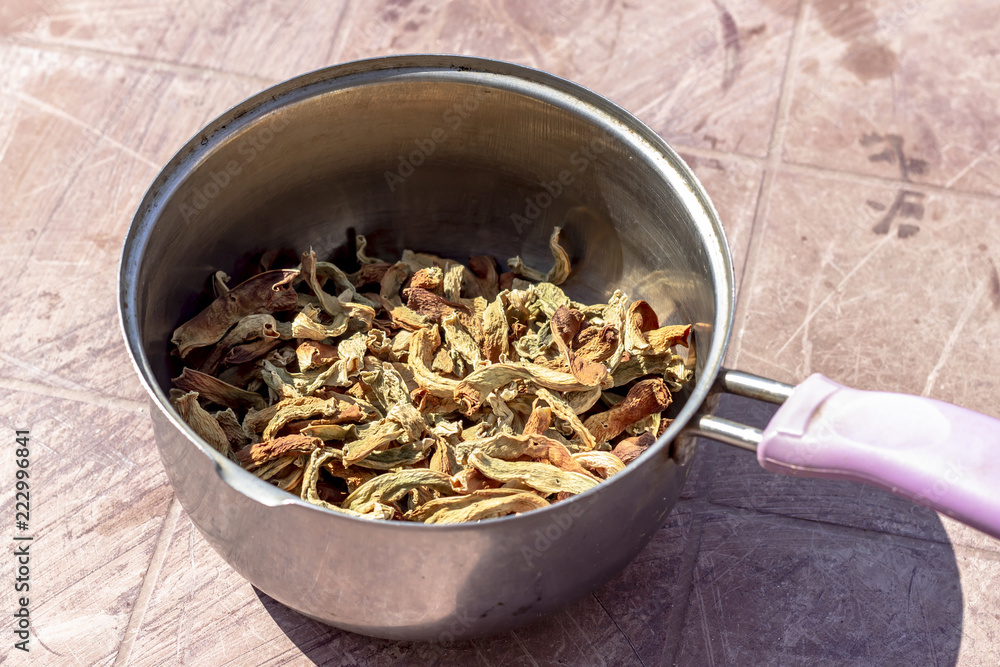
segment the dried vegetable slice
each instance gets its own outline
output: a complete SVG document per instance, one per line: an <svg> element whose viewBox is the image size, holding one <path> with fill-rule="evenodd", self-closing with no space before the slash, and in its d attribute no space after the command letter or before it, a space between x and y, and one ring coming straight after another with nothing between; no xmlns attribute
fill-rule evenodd
<svg viewBox="0 0 1000 667"><path fill-rule="evenodd" d="M665 411L692 378L694 357L691 326L660 322L652 306L614 291L605 304L580 304L559 287L571 277L571 258L557 226L548 241L554 263L547 269L533 268L517 257L509 259L510 272L500 274L493 256L473 255L467 265L432 254L405 250L397 263L372 256L366 238L357 236L354 267L318 260L312 248L301 254L298 267L272 268L282 255L274 252L260 261L265 270L230 289L228 275L217 270L209 281L216 294L207 307L175 330L172 338L179 364L170 399L180 415L209 445L257 476L313 504L353 517L444 524L489 519L538 509L587 491L618 473L653 444L670 422Z"/></svg>

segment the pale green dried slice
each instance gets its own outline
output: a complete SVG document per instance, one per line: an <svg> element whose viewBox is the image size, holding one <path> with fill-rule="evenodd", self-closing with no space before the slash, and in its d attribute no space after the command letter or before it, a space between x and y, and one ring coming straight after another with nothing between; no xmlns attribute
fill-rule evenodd
<svg viewBox="0 0 1000 667"><path fill-rule="evenodd" d="M184 421L205 441L224 456L230 457L232 452L230 444L223 429L215 418L201 407L197 400L199 395L197 391L189 391L185 393L181 390L173 389L170 393L171 402Z"/></svg>
<svg viewBox="0 0 1000 667"><path fill-rule="evenodd" d="M411 250L405 249L402 253L400 261L407 265L413 273L421 269L436 266L442 268L450 261L435 255L427 253L418 253Z"/></svg>
<svg viewBox="0 0 1000 667"><path fill-rule="evenodd" d="M291 333L294 338L321 341L327 338L335 338L346 332L349 320L346 315L342 313L335 317L333 325L323 325L318 321L320 310L314 306L307 305L295 316L291 325Z"/></svg>
<svg viewBox="0 0 1000 667"><path fill-rule="evenodd" d="M544 388L537 388L536 394L540 400L549 406L554 417L564 422L585 449L592 450L597 446L597 442L571 405L562 398L548 391Z"/></svg>
<svg viewBox="0 0 1000 667"><path fill-rule="evenodd" d="M377 476L354 491L343 501L342 508L350 510L356 510L372 502L387 504L398 501L414 488L424 487L448 494L453 493L451 479L448 475L428 469L415 468L403 470Z"/></svg>
<svg viewBox="0 0 1000 667"><path fill-rule="evenodd" d="M505 311L504 300L506 292L501 292L495 300L488 305L483 315L482 329L483 333L483 342L482 347L483 357L493 363L497 363L502 355L509 356L510 350L510 328Z"/></svg>
<svg viewBox="0 0 1000 667"><path fill-rule="evenodd" d="M191 349L211 345L219 341L235 324L248 315L277 312L293 308L297 300L297 294L292 285L300 272L292 270L267 271L256 275L220 296L194 317L177 328L172 334L171 341L177 348L179 354L183 359Z"/></svg>
<svg viewBox="0 0 1000 667"><path fill-rule="evenodd" d="M283 399L300 397L302 393L297 387L291 375L285 368L277 366L267 359L261 361L261 377L264 383L272 390L279 400Z"/></svg>
<svg viewBox="0 0 1000 667"><path fill-rule="evenodd" d="M234 346L260 339L278 339L280 336L275 318L269 314L253 314L243 318L217 343L200 367L201 371L210 375L216 372L220 364Z"/></svg>
<svg viewBox="0 0 1000 667"><path fill-rule="evenodd" d="M485 437L461 442L454 447L454 451L459 462L465 464L472 453L478 452L494 458L513 461L525 455L536 456L542 456L545 452L545 446L537 447L531 435L519 435L507 433L499 433Z"/></svg>
<svg viewBox="0 0 1000 667"><path fill-rule="evenodd" d="M486 398L486 403L491 408L491 412L487 417L495 426L498 431L506 433L516 433L515 425L516 415L504 400L499 396L497 392L490 392Z"/></svg>
<svg viewBox="0 0 1000 667"><path fill-rule="evenodd" d="M624 470L626 465L616 456L612 452L594 451L582 452L572 454L573 460L589 471L595 474L601 479L606 479Z"/></svg>
<svg viewBox="0 0 1000 667"><path fill-rule="evenodd" d="M323 399L316 397L307 396L295 398L284 399L275 405L276 409L274 415L267 423L262 435L264 440L270 440L283 427L290 422L317 417L328 419L336 418L340 423L356 423L372 417L373 414L368 413L355 403L344 400L339 396Z"/></svg>
<svg viewBox="0 0 1000 667"><path fill-rule="evenodd" d="M597 403L601 396L602 392L602 387L592 387L586 390L564 393L561 397L575 414L579 415L588 411Z"/></svg>
<svg viewBox="0 0 1000 667"><path fill-rule="evenodd" d="M411 338L408 359L408 365L417 383L433 395L444 398L452 398L459 385L459 381L445 378L433 372L431 368L434 353L440 345L440 334L437 326L433 325L415 332Z"/></svg>
<svg viewBox="0 0 1000 667"><path fill-rule="evenodd" d="M598 480L579 473L563 470L549 463L529 462L509 462L486 455L481 452L472 452L468 458L468 463L489 478L502 482L518 481L546 494L559 493L580 494L597 485Z"/></svg>
<svg viewBox="0 0 1000 667"><path fill-rule="evenodd" d="M403 328L393 336L391 350L396 359L401 361L405 361L408 355L412 337L414 332Z"/></svg>
<svg viewBox="0 0 1000 667"><path fill-rule="evenodd" d="M392 406L385 419L361 440L344 443L344 465L348 466L365 458L372 452L378 449L384 449L390 442L397 441L403 443L418 441L426 429L426 425L419 411L408 403L400 403Z"/></svg>
<svg viewBox="0 0 1000 667"><path fill-rule="evenodd" d="M312 394L323 386L346 387L350 386L354 383L354 379L363 368L364 357L368 349L367 344L367 333L359 332L346 339L341 340L337 346L338 360L321 372L313 373L291 374L297 390L304 395Z"/></svg>
<svg viewBox="0 0 1000 667"><path fill-rule="evenodd" d="M547 282L557 285L562 284L569 276L571 268L568 254L559 242L561 227L555 226L549 244L554 260L554 266L546 273L525 266L523 262L519 256L511 258L508 262L508 266L515 275L534 282Z"/></svg>
<svg viewBox="0 0 1000 667"><path fill-rule="evenodd" d="M391 303L394 307L402 305L399 296L400 290L405 282L414 271L404 262L396 262L387 270L380 281L380 289L379 294L380 298Z"/></svg>
<svg viewBox="0 0 1000 667"><path fill-rule="evenodd" d="M549 356L550 352L554 350L555 341L551 331L549 322L545 322L534 332L528 332L523 335L514 342L514 348L520 358L528 360L535 360L540 357L544 357Z"/></svg>
<svg viewBox="0 0 1000 667"><path fill-rule="evenodd" d="M457 263L450 263L443 275L443 294L446 299L453 302L458 302L461 296L464 278L465 267Z"/></svg>
<svg viewBox="0 0 1000 667"><path fill-rule="evenodd" d="M376 308L349 300L356 295L352 292L345 292L337 297L345 314L349 319L349 329L353 331L360 331L366 334L371 329L376 313Z"/></svg>
<svg viewBox="0 0 1000 667"><path fill-rule="evenodd" d="M518 380L522 380L543 387L557 391L578 391L588 388L569 373L554 370L526 362L499 363L484 367L472 373L459 383L454 390L454 398L466 414L473 414L481 408L486 395L502 386Z"/></svg>
<svg viewBox="0 0 1000 667"><path fill-rule="evenodd" d="M525 289L512 289L502 292L505 296L505 312L509 321L517 321L527 325L533 323L542 312L533 284L525 283Z"/></svg>
<svg viewBox="0 0 1000 667"><path fill-rule="evenodd" d="M315 261L315 272L318 279L320 278L332 281L338 294L345 291L353 291L355 288L348 275L333 263L322 261Z"/></svg>
<svg viewBox="0 0 1000 667"><path fill-rule="evenodd" d="M658 434L662 422L661 413L654 413L644 418L633 423L626 427L625 432L630 436L639 436L646 433Z"/></svg>
<svg viewBox="0 0 1000 667"><path fill-rule="evenodd" d="M342 508L322 500L318 495L317 488L320 467L333 457L332 453L325 450L317 449L312 453L303 473L301 496L303 500L338 513L380 520L390 520L394 515L392 508L377 502L358 503L352 508Z"/></svg>
<svg viewBox="0 0 1000 667"><path fill-rule="evenodd" d="M196 392L205 400L222 406L240 410L249 408L262 409L267 404L261 395L244 390L224 382L215 377L186 366L182 371L180 376L172 380L173 385L180 390L188 392Z"/></svg>
<svg viewBox="0 0 1000 667"><path fill-rule="evenodd" d="M403 377L391 363L383 362L374 371L364 371L360 373L361 380L370 387L374 398L373 402L385 412L389 411L394 405L402 403L410 404L410 391Z"/></svg>
<svg viewBox="0 0 1000 667"><path fill-rule="evenodd" d="M343 320L346 316L340 302L336 297L325 292L319 282L316 273L316 256L311 247L308 252L304 252L301 257L301 270L305 281L315 296L319 299L322 309L333 318L336 323L339 318Z"/></svg>
<svg viewBox="0 0 1000 667"><path fill-rule="evenodd" d="M279 474L295 462L295 457L289 456L276 459L255 469L250 470L253 474L263 480L269 480Z"/></svg>
<svg viewBox="0 0 1000 667"><path fill-rule="evenodd" d="M357 439L357 424L319 424L313 423L300 431L303 435L320 438L325 441L343 441L349 439Z"/></svg>
<svg viewBox="0 0 1000 667"><path fill-rule="evenodd" d="M629 383L639 378L650 375L662 375L670 367L672 360L670 356L651 356L639 355L634 356L618 365L613 372L613 386L618 387Z"/></svg>
<svg viewBox="0 0 1000 667"><path fill-rule="evenodd" d="M366 342L368 350L371 354L384 361L393 359L392 344L392 339L383 331L379 329L370 329L366 335Z"/></svg>
<svg viewBox="0 0 1000 667"><path fill-rule="evenodd" d="M574 308L580 310L579 305L570 300L563 291L563 290L550 282L540 282L532 286L535 299L531 309L538 308L549 320L559 307Z"/></svg>
<svg viewBox="0 0 1000 667"><path fill-rule="evenodd" d="M474 370L482 366L484 362L478 345L475 340L459 319L457 313L452 313L443 317L441 324L444 334L444 339L451 352L458 354L464 362L470 371Z"/></svg>
<svg viewBox="0 0 1000 667"><path fill-rule="evenodd" d="M379 304L365 297L357 292L355 286L348 275L333 263L319 261L315 262L317 278L332 280L339 295L349 295L349 300L375 310L379 309Z"/></svg>
<svg viewBox="0 0 1000 667"><path fill-rule="evenodd" d="M436 441L432 438L424 438L414 442L379 451L373 451L360 460L352 461L349 465L375 470L386 471L414 465L426 459L434 448ZM343 451L333 450L337 459L343 461Z"/></svg>
<svg viewBox="0 0 1000 667"><path fill-rule="evenodd" d="M384 263L380 259L366 255L367 241L365 235L357 234L355 238L356 242L356 256L360 264L373 264Z"/></svg>
<svg viewBox="0 0 1000 667"><path fill-rule="evenodd" d="M435 499L423 504L407 517L415 521L422 521L428 524L451 524L497 518L511 514L521 513L549 506L547 501L534 493L511 489L483 489L464 496Z"/></svg>

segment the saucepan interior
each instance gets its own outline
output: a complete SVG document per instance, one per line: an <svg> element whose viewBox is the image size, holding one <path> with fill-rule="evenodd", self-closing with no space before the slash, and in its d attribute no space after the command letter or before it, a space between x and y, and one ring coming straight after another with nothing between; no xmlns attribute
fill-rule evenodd
<svg viewBox="0 0 1000 667"><path fill-rule="evenodd" d="M609 102L577 86L533 70L494 61L444 56L412 56L365 61L314 72L266 91L221 116L181 150L158 177L138 210L124 247L119 303L128 347L153 400L158 446L180 500L206 538L233 566L265 592L311 616L359 632L397 638L457 637L498 631L559 607L605 581L636 554L676 499L688 468L679 463L669 443L706 397L726 346L732 309L732 273L724 235L706 195L681 160L650 130ZM334 515L276 490L205 448L169 409L166 397L174 367L167 347L172 330L204 303L195 299L216 269L241 278L264 250L308 250L352 267L355 234L367 236L369 253L393 261L406 247L466 261L469 255L522 256L529 265L549 267L548 237L560 225L575 268L563 288L577 301L603 302L616 288L651 302L664 323L694 323L698 384L664 438L625 473L578 498L533 513L459 527L383 524Z"/></svg>

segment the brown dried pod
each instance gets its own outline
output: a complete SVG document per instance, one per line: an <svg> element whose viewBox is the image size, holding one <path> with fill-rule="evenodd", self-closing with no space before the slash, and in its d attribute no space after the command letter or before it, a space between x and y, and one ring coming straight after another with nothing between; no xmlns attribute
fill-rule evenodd
<svg viewBox="0 0 1000 667"><path fill-rule="evenodd" d="M226 354L223 361L226 365L238 365L250 362L265 356L283 342L277 336L260 339L233 346Z"/></svg>
<svg viewBox="0 0 1000 667"><path fill-rule="evenodd" d="M513 282L517 276L512 272L506 272L501 274L498 279L498 286L501 291L508 290L512 289Z"/></svg>
<svg viewBox="0 0 1000 667"><path fill-rule="evenodd" d="M284 399L273 406L275 410L263 429L263 440L272 439L284 425L293 421L317 417L323 417L329 423L335 423L339 424L360 422L371 417L373 413L363 409L355 402L347 401L345 397L336 396L326 400L310 396ZM244 428L248 425L245 419Z"/></svg>
<svg viewBox="0 0 1000 667"><path fill-rule="evenodd" d="M543 406L539 405L537 400L536 400L531 413L525 423L522 434L527 435L540 435L545 433L551 425L552 417L552 412L550 407Z"/></svg>
<svg viewBox="0 0 1000 667"><path fill-rule="evenodd" d="M171 402L182 418L195 432L211 446L225 456L229 456L231 452L230 443L221 425L206 411L202 408L198 401L198 395L196 391L185 392L176 389L171 391Z"/></svg>
<svg viewBox="0 0 1000 667"><path fill-rule="evenodd" d="M176 329L172 334L171 341L176 347L181 358L185 358L191 349L211 345L223 338L230 328L248 315L278 312L294 308L297 302L297 294L291 285L300 272L292 270L277 270L259 274L231 289L228 293L217 298L194 317Z"/></svg>
<svg viewBox="0 0 1000 667"><path fill-rule="evenodd" d="M583 330L578 337L579 346L574 349L575 355L580 359L592 362L604 362L612 356L619 343L619 332L612 325L606 325L602 327L591 326L584 332L591 332L585 336Z"/></svg>
<svg viewBox="0 0 1000 667"><path fill-rule="evenodd" d="M385 262L377 262L375 263L362 264L359 271L353 277L353 283L357 288L369 284L376 284L380 283L385 274L393 265Z"/></svg>
<svg viewBox="0 0 1000 667"><path fill-rule="evenodd" d="M441 296L421 287L410 287L402 290L407 299L406 306L412 310L426 317L431 321L439 324L444 316L457 312L470 312L467 307L459 303L451 302Z"/></svg>
<svg viewBox="0 0 1000 667"><path fill-rule="evenodd" d="M620 459L626 465L632 462L638 457L656 441L652 434L647 432L639 436L626 438L618 442L613 449L611 453Z"/></svg>
<svg viewBox="0 0 1000 667"><path fill-rule="evenodd" d="M579 331L583 316L577 311L571 310L564 306L559 306L554 313L550 321L550 325L556 345L566 360L571 374L582 384L586 386L599 386L603 388L611 388L613 381L611 375L603 364L583 358L575 354L570 346Z"/></svg>
<svg viewBox="0 0 1000 667"><path fill-rule="evenodd" d="M191 368L184 368L180 376L171 380L174 386L184 391L196 391L204 399L212 403L242 411L249 407L260 410L264 408L266 403L263 397L258 394L244 390L224 382L213 376L203 373Z"/></svg>
<svg viewBox="0 0 1000 667"><path fill-rule="evenodd" d="M215 374L219 365L227 355L232 347L240 345L249 341L257 341L261 339L274 339L276 346L279 335L276 321L271 314L256 314L244 317L217 343L200 366L199 370L208 374ZM226 362L231 365L243 362Z"/></svg>
<svg viewBox="0 0 1000 667"><path fill-rule="evenodd" d="M625 398L609 410L589 417L583 424L592 434L599 445L606 442L621 433L628 426L652 414L661 412L669 406L672 399L668 388L661 377L638 382L629 391Z"/></svg>
<svg viewBox="0 0 1000 667"><path fill-rule="evenodd" d="M310 454L313 450L323 446L323 441L318 438L305 436L300 434L294 434L264 441L247 446L236 452L236 459L245 466L259 466L278 458L295 454Z"/></svg>

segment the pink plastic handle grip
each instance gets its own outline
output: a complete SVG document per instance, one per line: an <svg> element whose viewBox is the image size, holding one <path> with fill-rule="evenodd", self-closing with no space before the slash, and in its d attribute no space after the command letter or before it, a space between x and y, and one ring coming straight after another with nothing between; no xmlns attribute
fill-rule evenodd
<svg viewBox="0 0 1000 667"><path fill-rule="evenodd" d="M903 394L854 390L840 385L817 373L798 385L766 427L756 453L761 466L771 471L806 477L853 480L875 485L941 512L1000 539L1000 420L938 400Z"/></svg>

